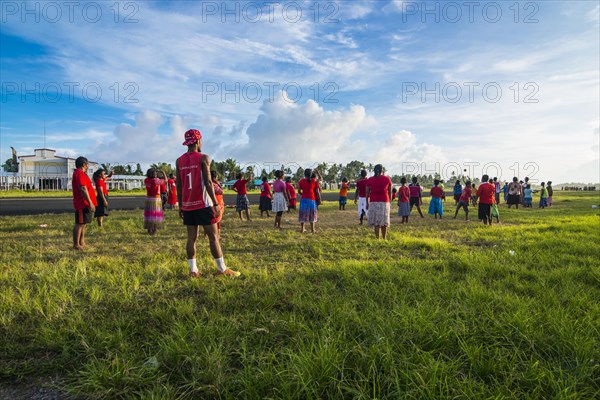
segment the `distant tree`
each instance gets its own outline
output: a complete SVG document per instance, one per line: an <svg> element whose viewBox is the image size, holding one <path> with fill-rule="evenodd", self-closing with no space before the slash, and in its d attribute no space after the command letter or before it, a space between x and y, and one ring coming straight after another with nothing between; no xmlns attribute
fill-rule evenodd
<svg viewBox="0 0 600 400"><path fill-rule="evenodd" d="M336 183L340 177L340 173L342 169L342 164L335 164L335 163L330 165L326 173L323 177L326 182L332 183Z"/></svg>
<svg viewBox="0 0 600 400"><path fill-rule="evenodd" d="M109 163L101 163L101 168L105 171L110 172L112 167L113 166Z"/></svg>
<svg viewBox="0 0 600 400"><path fill-rule="evenodd" d="M225 160L226 168L226 173L229 180L235 179L236 174L241 171L241 169L238 164L236 160L231 158L229 158Z"/></svg>
<svg viewBox="0 0 600 400"><path fill-rule="evenodd" d="M13 159L12 158L8 158L2 166L5 172L8 172L13 173L18 172L18 164L19 163L15 164Z"/></svg>
<svg viewBox="0 0 600 400"><path fill-rule="evenodd" d="M171 165L168 163L161 162L159 163L151 164L150 167L164 172L168 175L175 172Z"/></svg>
<svg viewBox="0 0 600 400"><path fill-rule="evenodd" d="M134 175L139 176L143 176L144 174L141 168L141 167L140 163L136 163L136 169L133 174Z"/></svg>
<svg viewBox="0 0 600 400"><path fill-rule="evenodd" d="M299 167L294 175L294 177L293 178L296 183L303 178L304 178L304 169L301 167Z"/></svg>
<svg viewBox="0 0 600 400"><path fill-rule="evenodd" d="M341 175L345 177L350 180L356 180L358 179L360 175L360 170L365 169L365 165L364 163L360 161L354 160L344 166L341 171Z"/></svg>
<svg viewBox="0 0 600 400"><path fill-rule="evenodd" d="M127 171L125 167L122 165L116 164L118 165L114 165L112 169L116 175L127 175Z"/></svg>

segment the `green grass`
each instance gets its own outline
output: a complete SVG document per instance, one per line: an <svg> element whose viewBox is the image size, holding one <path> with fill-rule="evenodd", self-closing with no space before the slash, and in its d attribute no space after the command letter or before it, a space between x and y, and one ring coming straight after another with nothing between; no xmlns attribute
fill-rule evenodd
<svg viewBox="0 0 600 400"><path fill-rule="evenodd" d="M299 235L295 215L284 215L284 231L272 230L273 219L261 219L254 209L254 223L241 223L232 209L226 209L221 239L228 266L243 272L242 278L226 280L214 278L215 267L205 240L198 243L201 279L188 278L185 251L185 230L175 213L168 211L166 229L151 239L142 229L142 210L112 212L102 230L90 224L87 235L88 249L83 253L71 251L72 214L28 217L0 217L0 382L26 385L36 376L60 376L58 390L80 398L194 399L199 398L248 399L262 398L285 399L451 399L589 399L600 396L600 213L590 205L600 203L597 193L558 193L553 209L500 209L502 224L491 227L450 219L451 202L446 203L446 218L441 221L411 217L409 226L401 226L393 215L389 241L376 241L372 230L358 226L354 206L341 213L333 202L320 207L318 235Z"/></svg>

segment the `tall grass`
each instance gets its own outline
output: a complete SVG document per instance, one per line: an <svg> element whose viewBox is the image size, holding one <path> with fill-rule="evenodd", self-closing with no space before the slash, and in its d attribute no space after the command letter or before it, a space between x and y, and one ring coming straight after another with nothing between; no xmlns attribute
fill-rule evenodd
<svg viewBox="0 0 600 400"><path fill-rule="evenodd" d="M600 213L589 206L600 203L597 194L559 194L553 209L501 210L502 224L490 227L449 218L450 202L444 221L411 217L409 225L401 226L395 216L388 241L377 241L370 229L358 226L355 210L337 211L337 204L325 203L320 209L317 235L299 235L295 214L284 215L284 231L274 231L272 218L242 224L228 208L222 226L222 243L228 265L244 273L239 279L218 279L205 241L198 242L201 279L188 278L185 251L185 231L175 212L168 212L166 229L153 239L143 232L141 211L112 212L102 229L90 224L87 235L88 249L82 253L71 250L72 214L0 218L0 380L28 384L34 376L60 376L59 390L76 397L97 399L114 398L177 399L212 398L235 399L273 398L424 399L456 398L589 399L600 396Z"/></svg>

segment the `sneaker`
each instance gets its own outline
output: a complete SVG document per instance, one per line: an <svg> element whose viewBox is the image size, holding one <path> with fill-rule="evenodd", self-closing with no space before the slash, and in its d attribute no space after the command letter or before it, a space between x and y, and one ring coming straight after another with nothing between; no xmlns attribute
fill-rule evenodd
<svg viewBox="0 0 600 400"><path fill-rule="evenodd" d="M190 277L195 278L196 278L200 277L200 273L197 271L190 271Z"/></svg>
<svg viewBox="0 0 600 400"><path fill-rule="evenodd" d="M242 274L240 272L229 269L227 269L223 272L218 271L216 275L217 277L224 276L238 277Z"/></svg>

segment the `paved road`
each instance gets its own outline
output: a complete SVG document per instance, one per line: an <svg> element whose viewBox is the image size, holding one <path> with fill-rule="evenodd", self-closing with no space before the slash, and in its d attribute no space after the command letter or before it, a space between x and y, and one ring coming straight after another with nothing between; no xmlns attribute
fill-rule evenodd
<svg viewBox="0 0 600 400"><path fill-rule="evenodd" d="M0 216L5 215L35 215L49 213L63 213L73 211L72 198L67 197L63 198L30 198L0 199ZM114 196L109 199L110 210L131 210L144 207L144 197L139 196L123 197ZM328 201L337 201L338 197L338 193L323 193L323 200ZM251 206L258 206L259 200L259 195L255 194L248 195ZM236 199L234 195L227 194L224 198L225 204L235 204ZM353 195L349 198L353 199Z"/></svg>

